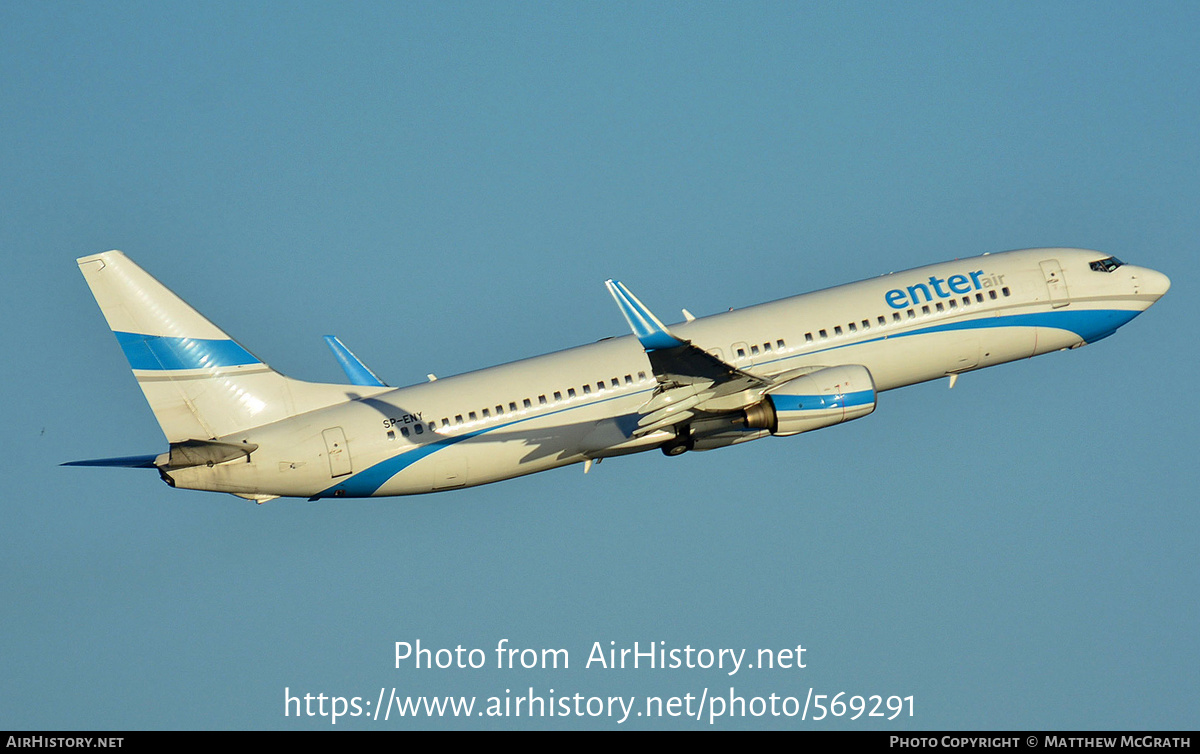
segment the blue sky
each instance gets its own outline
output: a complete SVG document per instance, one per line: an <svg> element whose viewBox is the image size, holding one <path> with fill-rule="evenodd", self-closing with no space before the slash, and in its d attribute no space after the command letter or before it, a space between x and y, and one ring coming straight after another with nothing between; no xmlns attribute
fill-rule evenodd
<svg viewBox="0 0 1200 754"><path fill-rule="evenodd" d="M329 718L284 718L284 690L345 696L536 693L631 695L839 693L915 696L914 718L803 723L814 728L1195 728L1200 669L1195 367L1195 248L1200 235L1200 7L1187 3L509 3L13 3L0 5L0 231L10 343L1 410L9 491L0 500L0 728L329 728ZM652 453L447 494L365 501L248 503L230 496L169 490L151 472L59 468L65 460L156 452L164 442L73 260L119 247L278 370L307 380L343 380L319 336L334 332L390 384L410 384L626 332L602 280L618 276L667 322L683 307L702 315L936 261L1050 244L1097 248L1169 274L1174 288L1159 304L1101 344L966 375L952 392L941 382L885 393L869 419L815 433L671 459ZM807 669L789 672L583 669L590 647L611 642L750 649L805 645ZM568 648L569 671L395 670L393 642L420 639L424 646ZM336 727L709 727L694 720L504 719L377 721L343 718ZM715 728L797 727L795 720L768 717L717 721Z"/></svg>

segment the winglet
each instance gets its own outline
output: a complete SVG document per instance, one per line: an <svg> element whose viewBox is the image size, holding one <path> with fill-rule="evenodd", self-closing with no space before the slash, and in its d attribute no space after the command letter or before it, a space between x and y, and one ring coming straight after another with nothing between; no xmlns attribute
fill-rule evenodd
<svg viewBox="0 0 1200 754"><path fill-rule="evenodd" d="M324 339L353 385L383 387L388 386L384 383L335 336L325 335Z"/></svg>
<svg viewBox="0 0 1200 754"><path fill-rule="evenodd" d="M665 349L685 345L687 342L670 333L664 324L637 299L621 282L611 279L606 281L606 286L614 298L634 333L646 351Z"/></svg>

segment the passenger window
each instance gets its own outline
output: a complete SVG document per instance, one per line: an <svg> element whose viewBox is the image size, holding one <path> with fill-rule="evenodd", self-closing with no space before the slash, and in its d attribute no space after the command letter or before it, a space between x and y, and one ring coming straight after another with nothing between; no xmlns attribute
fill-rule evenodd
<svg viewBox="0 0 1200 754"><path fill-rule="evenodd" d="M835 326L834 330L835 336L841 336L843 333L842 327L840 326Z"/></svg>
<svg viewBox="0 0 1200 754"><path fill-rule="evenodd" d="M901 316L899 312L894 312L893 315L893 321L897 323L901 321Z"/></svg>
<svg viewBox="0 0 1200 754"><path fill-rule="evenodd" d="M853 333L857 332L857 327L855 323L849 323L848 328L849 328L849 332Z"/></svg>
<svg viewBox="0 0 1200 754"><path fill-rule="evenodd" d="M909 308L906 313L908 318L911 319L915 318L915 313L914 309Z"/></svg>
<svg viewBox="0 0 1200 754"><path fill-rule="evenodd" d="M988 293L989 293L989 298L995 301L998 297L996 292L994 289L990 289Z"/></svg>
<svg viewBox="0 0 1200 754"><path fill-rule="evenodd" d="M785 348L785 342L782 338L776 341L776 343L777 349L782 350Z"/></svg>
<svg viewBox="0 0 1200 754"><path fill-rule="evenodd" d="M470 411L468 415L469 421L473 422L477 421L477 415L475 411Z"/></svg>
<svg viewBox="0 0 1200 754"><path fill-rule="evenodd" d="M878 316L877 321L879 326L886 326L886 320L885 316Z"/></svg>
<svg viewBox="0 0 1200 754"><path fill-rule="evenodd" d="M805 343L809 343L813 342L813 336L811 332L805 334Z"/></svg>
<svg viewBox="0 0 1200 754"><path fill-rule="evenodd" d="M976 293L975 296L977 302L982 303L984 302L984 297L982 293Z"/></svg>
<svg viewBox="0 0 1200 754"><path fill-rule="evenodd" d="M646 373L643 371L638 371L637 376L639 381L642 381L646 380Z"/></svg>
<svg viewBox="0 0 1200 754"><path fill-rule="evenodd" d="M763 344L763 349L764 353L771 353L772 349L771 345L769 342Z"/></svg>
<svg viewBox="0 0 1200 754"><path fill-rule="evenodd" d="M604 385L603 381L596 383L597 391L601 393L604 389Z"/></svg>
<svg viewBox="0 0 1200 754"><path fill-rule="evenodd" d="M611 387L614 388L618 388L620 385L618 378L612 378L610 382Z"/></svg>
<svg viewBox="0 0 1200 754"><path fill-rule="evenodd" d="M827 332L824 328L818 331L818 333L819 337L823 340L828 338Z"/></svg>
<svg viewBox="0 0 1200 754"><path fill-rule="evenodd" d="M518 409L516 403L514 402L510 402L509 404L509 408L510 412L516 413Z"/></svg>
<svg viewBox="0 0 1200 754"><path fill-rule="evenodd" d="M501 416L504 412L502 403L495 406L495 411L497 416Z"/></svg>
<svg viewBox="0 0 1200 754"><path fill-rule="evenodd" d="M401 434L405 437L409 437L410 433L410 430L406 427L401 427Z"/></svg>
<svg viewBox="0 0 1200 754"><path fill-rule="evenodd" d="M538 398L539 405L546 405L548 401L546 397L543 393L543 395L539 395Z"/></svg>
<svg viewBox="0 0 1200 754"><path fill-rule="evenodd" d="M582 388L584 395L588 395L592 392L591 391L590 385L586 384L584 384Z"/></svg>
<svg viewBox="0 0 1200 754"><path fill-rule="evenodd" d="M939 301L939 302L936 303L936 311L941 312L945 311L943 303Z"/></svg>
<svg viewBox="0 0 1200 754"><path fill-rule="evenodd" d="M1007 297L1010 296L1010 290L1008 287L1004 287L1003 289L1002 287L1002 292L1003 296Z"/></svg>
<svg viewBox="0 0 1200 754"><path fill-rule="evenodd" d="M448 418L442 418L441 421L442 427L448 427L450 423Z"/></svg>
<svg viewBox="0 0 1200 754"><path fill-rule="evenodd" d="M957 300L953 299L948 300L949 308L952 310L956 308L957 308Z"/></svg>
<svg viewBox="0 0 1200 754"><path fill-rule="evenodd" d="M529 410L532 406L531 400L529 399L523 399L523 407Z"/></svg>
<svg viewBox="0 0 1200 754"><path fill-rule="evenodd" d="M423 424L417 423L414 427L415 434L419 435L423 434L424 430L423 428Z"/></svg>
<svg viewBox="0 0 1200 754"><path fill-rule="evenodd" d="M744 359L746 356L746 352L744 348L738 348L736 351L738 359Z"/></svg>
<svg viewBox="0 0 1200 754"><path fill-rule="evenodd" d="M922 311L923 315L929 315L931 312L930 308L928 305L924 305L923 307L922 305Z"/></svg>
<svg viewBox="0 0 1200 754"><path fill-rule="evenodd" d="M568 398L573 400L576 396L576 390L573 388L569 388L568 391Z"/></svg>
<svg viewBox="0 0 1200 754"><path fill-rule="evenodd" d="M562 393L559 391L555 391L554 396L555 403L556 402L560 402L562 399Z"/></svg>
<svg viewBox="0 0 1200 754"><path fill-rule="evenodd" d="M752 347L751 345L751 354L754 355L758 355L759 353L759 348L757 345L753 345Z"/></svg>
<svg viewBox="0 0 1200 754"><path fill-rule="evenodd" d="M490 418L491 414L489 409L485 408L486 409L482 409L482 414L483 418Z"/></svg>
<svg viewBox="0 0 1200 754"><path fill-rule="evenodd" d="M461 425L463 422L463 416L461 415L456 415L455 418L455 424Z"/></svg>
<svg viewBox="0 0 1200 754"><path fill-rule="evenodd" d="M870 323L868 319L864 319L861 323L864 330L866 330L870 328Z"/></svg>
<svg viewBox="0 0 1200 754"><path fill-rule="evenodd" d="M632 376L629 374L624 375L625 385L631 385L633 382Z"/></svg>

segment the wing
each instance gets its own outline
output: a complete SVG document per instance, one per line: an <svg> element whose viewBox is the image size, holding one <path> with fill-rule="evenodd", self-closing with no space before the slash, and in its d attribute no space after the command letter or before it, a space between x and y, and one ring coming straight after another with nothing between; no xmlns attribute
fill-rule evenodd
<svg viewBox="0 0 1200 754"><path fill-rule="evenodd" d="M608 280L606 285L645 351L659 384L653 396L639 411L641 415L635 436L684 422L701 413L735 410L759 401L763 393L775 381L739 369L672 333L628 288L618 281Z"/></svg>

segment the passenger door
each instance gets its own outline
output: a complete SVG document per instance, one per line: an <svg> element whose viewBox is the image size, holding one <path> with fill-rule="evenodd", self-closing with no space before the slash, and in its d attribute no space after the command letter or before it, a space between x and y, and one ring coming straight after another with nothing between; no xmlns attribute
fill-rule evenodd
<svg viewBox="0 0 1200 754"><path fill-rule="evenodd" d="M1069 294L1063 272L1058 260L1044 260L1040 264L1047 286L1051 303L1053 308L1060 308L1070 305Z"/></svg>
<svg viewBox="0 0 1200 754"><path fill-rule="evenodd" d="M347 475L352 473L352 465L348 447L342 427L335 427L324 430L322 434L326 445L332 479Z"/></svg>

